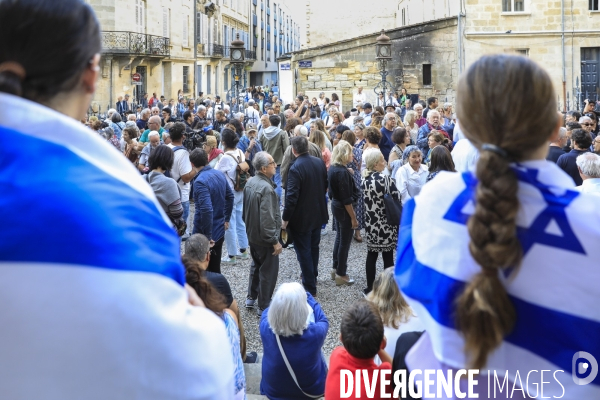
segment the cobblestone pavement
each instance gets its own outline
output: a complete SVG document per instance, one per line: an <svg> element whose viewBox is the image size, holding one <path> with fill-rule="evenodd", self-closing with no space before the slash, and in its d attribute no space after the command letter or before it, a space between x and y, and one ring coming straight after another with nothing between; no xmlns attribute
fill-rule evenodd
<svg viewBox="0 0 600 400"><path fill-rule="evenodd" d="M327 234L321 237L320 251L319 272L317 287L317 298L329 320L329 331L323 349L327 357L335 347L342 344L339 340L340 326L342 314L346 307L359 299L363 298L362 290L366 287L365 262L367 250L365 242L359 243L353 240L350 250L348 274L357 281L353 286L343 286L337 287L330 277L333 244L335 239L335 232L331 231L331 225L329 225ZM258 328L259 318L254 309L247 309L243 306L247 295L248 278L251 261L237 261L237 265L221 265L222 273L228 278L234 297L240 306L240 310L246 334L248 351L255 351L262 352L262 344ZM280 266L277 286L286 282L300 282L300 269L294 249L285 249L280 257ZM383 271L383 264L380 256L378 263L378 272Z"/></svg>

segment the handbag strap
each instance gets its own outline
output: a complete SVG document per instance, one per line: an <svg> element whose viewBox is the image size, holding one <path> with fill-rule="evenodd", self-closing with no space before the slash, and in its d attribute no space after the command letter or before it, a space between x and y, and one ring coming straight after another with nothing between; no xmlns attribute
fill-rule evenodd
<svg viewBox="0 0 600 400"><path fill-rule="evenodd" d="M325 394L319 395L313 395L305 393L300 386L298 382L295 374L286 356L281 343L280 340L279 335L275 334L278 346L280 350L282 357L291 376L294 381L301 392L306 396L310 398L317 399L321 398Z"/></svg>

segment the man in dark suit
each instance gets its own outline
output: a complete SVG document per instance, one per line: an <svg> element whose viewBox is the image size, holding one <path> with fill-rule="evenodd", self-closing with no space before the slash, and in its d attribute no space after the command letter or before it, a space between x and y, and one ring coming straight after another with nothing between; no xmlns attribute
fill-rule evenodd
<svg viewBox="0 0 600 400"><path fill-rule="evenodd" d="M283 215L282 230L287 228L293 239L296 255L302 271L304 288L314 296L316 292L316 279L318 275L319 247L321 236L321 226L329 221L325 197L328 184L326 167L322 160L308 154L308 141L306 137L300 136L291 139L292 152L297 159L288 172L287 185Z"/></svg>
<svg viewBox="0 0 600 400"><path fill-rule="evenodd" d="M589 151L592 144L592 138L590 134L583 129L576 129L572 131L571 138L573 149L568 153L561 155L557 160L556 164L568 174L573 180L576 186L582 185L583 180L580 175L576 162L577 157L582 154Z"/></svg>
<svg viewBox="0 0 600 400"><path fill-rule="evenodd" d="M119 100L117 103L117 111L120 115L124 115L127 111L130 111L129 102L129 95L125 93L125 98L122 100L119 96Z"/></svg>

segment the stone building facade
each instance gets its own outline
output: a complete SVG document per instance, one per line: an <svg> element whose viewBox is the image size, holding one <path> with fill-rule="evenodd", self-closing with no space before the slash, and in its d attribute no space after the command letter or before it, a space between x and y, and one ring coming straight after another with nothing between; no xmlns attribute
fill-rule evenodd
<svg viewBox="0 0 600 400"><path fill-rule="evenodd" d="M442 102L454 100L458 78L457 55L457 18L448 18L440 20L386 31L392 42L392 61L388 63L389 74L387 78L398 92L403 87L411 94L419 94L422 99L432 96L438 96ZM311 97L323 90L327 94L335 92L340 98L343 110L349 110L352 106L352 98L358 87L362 86L368 100L377 105L377 97L373 90L382 79L376 62L375 42L379 32L355 38L292 53L291 66L297 77L293 93L303 92ZM313 67L301 68L300 60L304 63L310 61Z"/></svg>
<svg viewBox="0 0 600 400"><path fill-rule="evenodd" d="M467 66L484 54L508 52L516 52L527 56L539 63L548 71L552 79L561 109L577 109L582 107L573 100L579 96L579 103L583 98L588 97L599 100L600 78L598 71L600 64L600 12L597 1L573 0L561 8L561 1L525 0L471 0L466 2L465 37L465 60Z"/></svg>
<svg viewBox="0 0 600 400"><path fill-rule="evenodd" d="M92 102L93 109L104 113L109 108L114 108L118 97L128 93L133 101L139 100L144 92L151 93L156 92L158 96L163 95L168 99L175 98L180 88L190 97L193 93L195 55L194 50L194 0L86 0L95 11L101 25L103 51L100 65L101 71L98 87ZM132 76L135 72L141 75L141 85L135 85Z"/></svg>

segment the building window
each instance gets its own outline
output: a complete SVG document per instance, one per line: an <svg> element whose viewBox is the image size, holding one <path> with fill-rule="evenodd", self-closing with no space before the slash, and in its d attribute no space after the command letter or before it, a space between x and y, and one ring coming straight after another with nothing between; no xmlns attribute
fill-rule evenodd
<svg viewBox="0 0 600 400"><path fill-rule="evenodd" d="M182 46L185 47L189 47L189 39L188 35L189 29L189 18L186 14L183 17L183 23L182 42Z"/></svg>
<svg viewBox="0 0 600 400"><path fill-rule="evenodd" d="M183 66L183 91L184 93L188 93L189 91L189 66Z"/></svg>
<svg viewBox="0 0 600 400"><path fill-rule="evenodd" d="M600 4L599 0L589 0L589 10L592 11L600 11L599 2Z"/></svg>
<svg viewBox="0 0 600 400"><path fill-rule="evenodd" d="M502 0L502 11L505 12L524 12L525 10L525 0Z"/></svg>
<svg viewBox="0 0 600 400"><path fill-rule="evenodd" d="M135 4L136 14L136 29L138 33L146 33L146 0L136 0Z"/></svg>
<svg viewBox="0 0 600 400"><path fill-rule="evenodd" d="M402 9L402 26L405 26L406 25L405 14L405 9Z"/></svg>
<svg viewBox="0 0 600 400"><path fill-rule="evenodd" d="M529 49L515 49L515 52L523 56L528 57L529 57Z"/></svg>
<svg viewBox="0 0 600 400"><path fill-rule="evenodd" d="M423 64L423 84L424 86L428 86L432 85L432 79L431 68L431 64Z"/></svg>

